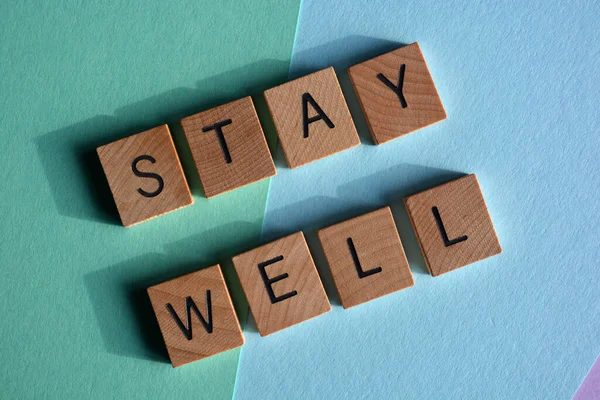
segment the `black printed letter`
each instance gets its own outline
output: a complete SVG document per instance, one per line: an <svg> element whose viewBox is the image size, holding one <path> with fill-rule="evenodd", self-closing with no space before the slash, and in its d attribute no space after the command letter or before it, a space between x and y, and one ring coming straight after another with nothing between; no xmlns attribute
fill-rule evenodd
<svg viewBox="0 0 600 400"><path fill-rule="evenodd" d="M229 150L226 143L222 130L222 127L228 125L232 123L231 118L226 120L222 121L210 126L204 127L202 129L203 132L207 132L215 130L218 139L224 155L226 163L231 163L232 161Z"/></svg>
<svg viewBox="0 0 600 400"><path fill-rule="evenodd" d="M150 178L156 179L158 183L158 188L152 192L148 192L140 188L137 189L139 193L143 196L151 198L159 195L163 191L164 187L164 183L163 178L159 175L155 173L145 172L139 171L137 167L138 162L143 161L141 160L149 161L154 164L156 161L152 156L148 155L142 155L137 157L136 157L132 163L132 170L135 175L139 177Z"/></svg>
<svg viewBox="0 0 600 400"><path fill-rule="evenodd" d="M436 206L432 207L432 211L442 238L444 242L445 248L450 246L461 242L467 240L468 237L465 235L451 240L449 239L445 228L438 209Z"/></svg>
<svg viewBox="0 0 600 400"><path fill-rule="evenodd" d="M407 103L404 97L403 92L403 88L405 69L406 68L405 64L401 64L400 67L398 79L398 86L394 85L390 80L381 73L377 74L377 78L382 82L396 94L401 104L402 108L407 108Z"/></svg>
<svg viewBox="0 0 600 400"><path fill-rule="evenodd" d="M167 309L186 338L188 340L192 340L192 319L191 310L193 310L204 327L209 334L213 333L212 315L211 294L210 290L206 290L206 302L208 321L203 317L198 309L191 296L186 297L185 300L187 327L186 327L176 313L170 302L165 305Z"/></svg>
<svg viewBox="0 0 600 400"><path fill-rule="evenodd" d="M353 242L352 238L347 238L347 243L357 272L360 279L367 277L371 275L376 274L382 271L381 267L374 268L366 271L363 271L362 267L360 263L356 249Z"/></svg>
<svg viewBox="0 0 600 400"><path fill-rule="evenodd" d="M273 278L268 278L266 271L266 267L270 265L278 262L283 260L285 258L283 256L279 256L274 258L258 264L259 271L262 279L264 283L269 296L270 300L272 304L282 301L297 295L298 294L296 290L287 293L281 296L276 296L271 285L284 279L288 278L289 275L286 273Z"/></svg>
<svg viewBox="0 0 600 400"><path fill-rule="evenodd" d="M314 99L309 93L304 93L302 96L303 123L303 128L304 138L309 138L309 124L323 119L327 126L331 129L335 127L335 126L328 116L325 114L321 108ZM317 113L317 115L313 117L308 118L308 102Z"/></svg>

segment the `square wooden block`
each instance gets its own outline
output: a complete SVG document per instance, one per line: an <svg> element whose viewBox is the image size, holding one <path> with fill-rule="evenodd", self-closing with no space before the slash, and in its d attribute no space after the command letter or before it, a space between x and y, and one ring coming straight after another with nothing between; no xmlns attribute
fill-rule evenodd
<svg viewBox="0 0 600 400"><path fill-rule="evenodd" d="M268 90L264 94L270 111L288 164L290 168L295 168L359 145L360 141L333 68L325 69L286 83Z"/></svg>
<svg viewBox="0 0 600 400"><path fill-rule="evenodd" d="M250 184L275 175L276 170L269 150L254 106L251 97L246 97L182 119L181 124L190 147L200 180L207 198Z"/></svg>
<svg viewBox="0 0 600 400"><path fill-rule="evenodd" d="M318 234L321 243L328 263L343 307L347 308L355 306L414 285L411 272L390 208L385 207L380 209L320 230Z"/></svg>
<svg viewBox="0 0 600 400"><path fill-rule="evenodd" d="M477 179L475 175L469 175L403 199L429 270L434 277L472 263L501 253L502 250L489 214Z"/></svg>
<svg viewBox="0 0 600 400"><path fill-rule="evenodd" d="M330 305L302 232L298 232L234 257L233 262L261 336L265 336L323 314L331 310Z"/></svg>
<svg viewBox="0 0 600 400"><path fill-rule="evenodd" d="M153 286L147 289L172 365L176 367L214 355L244 345L244 339L231 299L222 274L218 264L208 268Z"/></svg>
<svg viewBox="0 0 600 400"><path fill-rule="evenodd" d="M176 210L194 203L167 125L162 125L144 132L96 148L118 210L123 225L128 227L144 221Z"/></svg>
<svg viewBox="0 0 600 400"><path fill-rule="evenodd" d="M376 144L381 144L446 119L446 113L421 51L417 42L355 65L349 68L348 72L367 120L371 133Z"/></svg>

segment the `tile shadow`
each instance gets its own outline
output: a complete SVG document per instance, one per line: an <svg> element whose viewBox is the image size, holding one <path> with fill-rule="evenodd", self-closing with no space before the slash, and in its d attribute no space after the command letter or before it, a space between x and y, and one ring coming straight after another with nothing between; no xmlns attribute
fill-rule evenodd
<svg viewBox="0 0 600 400"><path fill-rule="evenodd" d="M362 144L367 145L375 145L370 133L369 128L357 97L352 86L347 69L351 66L406 45L405 43L358 35L351 35L298 53L293 58L291 76L299 77L326 67L333 66L337 74L340 85L356 127ZM326 55L315 60L313 54Z"/></svg>
<svg viewBox="0 0 600 400"><path fill-rule="evenodd" d="M274 131L266 107L259 96L266 89L287 81L289 62L276 60L264 60L196 82L196 88L178 88L116 110L113 115L100 115L67 127L59 129L36 138L35 146L49 184L58 214L73 218L110 224L120 224L115 204L96 152L97 147L165 123L169 125L187 180L194 195L204 196L188 146L179 122L181 118L248 95L253 96L267 137L273 149Z"/></svg>
<svg viewBox="0 0 600 400"><path fill-rule="evenodd" d="M84 275L83 280L98 323L105 349L110 353L122 356L161 362L170 362L156 318L146 291L147 287L220 263L238 317L242 325L245 324L248 307L239 281L232 265L231 258L238 253L252 249L258 245L258 238L239 238L231 243L231 232L246 224L256 226L247 222L238 222L225 225L165 246L164 251L145 254L94 272ZM182 257L181 254L202 254L192 259Z"/></svg>
<svg viewBox="0 0 600 400"><path fill-rule="evenodd" d="M263 229L263 239L269 241L302 230L305 234L310 249L330 300L339 306L339 298L316 233L320 229L386 206L390 206L398 230L411 268L415 274L429 275L423 256L403 203L403 198L465 175L464 173L435 168L409 164L400 164L382 171L376 172L341 185L335 191L335 196L320 195L308 198L284 207L270 211L267 216L268 220L268 229Z"/></svg>

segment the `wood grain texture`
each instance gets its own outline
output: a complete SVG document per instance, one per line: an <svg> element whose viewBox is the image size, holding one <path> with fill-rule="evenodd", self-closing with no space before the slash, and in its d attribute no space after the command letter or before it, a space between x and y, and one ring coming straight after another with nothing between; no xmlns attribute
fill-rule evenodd
<svg viewBox="0 0 600 400"><path fill-rule="evenodd" d="M265 336L323 314L331 310L330 305L302 232L298 232L234 257L233 262L261 336ZM260 264L271 261L264 269L265 276L269 279L277 281L270 284L261 275ZM273 302L271 296L275 296L281 300ZM269 285L272 291L270 297L269 290Z"/></svg>
<svg viewBox="0 0 600 400"><path fill-rule="evenodd" d="M403 199L430 272L434 277L472 263L501 253L502 250L486 205L476 175L469 175Z"/></svg>
<svg viewBox="0 0 600 400"><path fill-rule="evenodd" d="M194 203L167 125L162 125L141 133L116 141L98 148L97 152L105 173L123 225L128 227L147 220L176 210ZM157 174L159 178L148 176L148 174ZM145 196L141 192L151 195L151 197ZM136 176L135 167L138 171Z"/></svg>
<svg viewBox="0 0 600 400"><path fill-rule="evenodd" d="M320 230L318 234L321 243L338 293L343 307L349 308L414 285L413 278L390 208L384 208L368 213Z"/></svg>
<svg viewBox="0 0 600 400"><path fill-rule="evenodd" d="M376 144L381 144L446 119L446 113L418 43L414 43L350 67L348 71L374 140ZM404 107L398 95L379 78L377 74L383 74L394 86L398 87L400 70L404 64L402 91L406 107Z"/></svg>
<svg viewBox="0 0 600 400"><path fill-rule="evenodd" d="M200 180L207 198L250 184L275 175L276 170L269 150L251 97L246 97L182 119L181 124L190 147ZM230 122L220 128L221 133L217 133L215 129L206 129L224 121ZM223 144L220 139L224 140Z"/></svg>
<svg viewBox="0 0 600 400"><path fill-rule="evenodd" d="M286 83L268 90L264 94L270 111L288 164L290 168L295 168L359 145L360 141L333 68L325 69ZM304 137L303 110L303 96L305 92L309 94L333 124L331 129L323 119L308 124L308 137ZM310 103L307 107L309 118L315 117L319 114Z"/></svg>
<svg viewBox="0 0 600 400"><path fill-rule="evenodd" d="M173 367L177 367L244 345L244 338L219 265L215 265L210 267L151 287L147 289ZM188 297L192 299L200 314L211 325L212 333L208 331L194 310L190 309L191 320L191 341L184 333L169 310L169 304L186 329L190 328L188 324L186 301ZM210 291L210 315L207 303L207 291Z"/></svg>

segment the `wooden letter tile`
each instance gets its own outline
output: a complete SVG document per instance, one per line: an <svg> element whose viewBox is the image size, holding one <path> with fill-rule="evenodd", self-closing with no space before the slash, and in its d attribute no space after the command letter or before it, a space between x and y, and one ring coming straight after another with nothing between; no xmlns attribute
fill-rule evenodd
<svg viewBox="0 0 600 400"><path fill-rule="evenodd" d="M210 267L151 287L147 289L173 368L195 361L244 345L244 338L219 265Z"/></svg>
<svg viewBox="0 0 600 400"><path fill-rule="evenodd" d="M417 42L355 65L349 68L348 72L367 120L372 135L375 143L381 144L404 135L446 119L446 114L423 56Z"/></svg>
<svg viewBox="0 0 600 400"><path fill-rule="evenodd" d="M265 336L328 312L331 308L302 232L298 232L237 256L233 258L233 262L261 336Z"/></svg>
<svg viewBox="0 0 600 400"><path fill-rule="evenodd" d="M404 199L407 210L430 272L434 277L472 263L501 253L501 247L497 237L477 179L475 175L468 175Z"/></svg>
<svg viewBox="0 0 600 400"><path fill-rule="evenodd" d="M333 68L325 69L286 83L268 90L264 94L270 111L288 164L292 169L359 145L360 141Z"/></svg>
<svg viewBox="0 0 600 400"><path fill-rule="evenodd" d="M127 227L193 204L193 200L183 172L167 125L163 125L100 147L97 151L123 224Z"/></svg>
<svg viewBox="0 0 600 400"><path fill-rule="evenodd" d="M414 285L414 281L396 227L392 214L389 207L383 208L320 230L318 234L338 292L343 307L347 308L355 306Z"/></svg>
<svg viewBox="0 0 600 400"><path fill-rule="evenodd" d="M190 147L205 194L207 198L244 186L275 175L276 170L270 153L258 118L251 97L246 97L182 119L181 123Z"/></svg>

